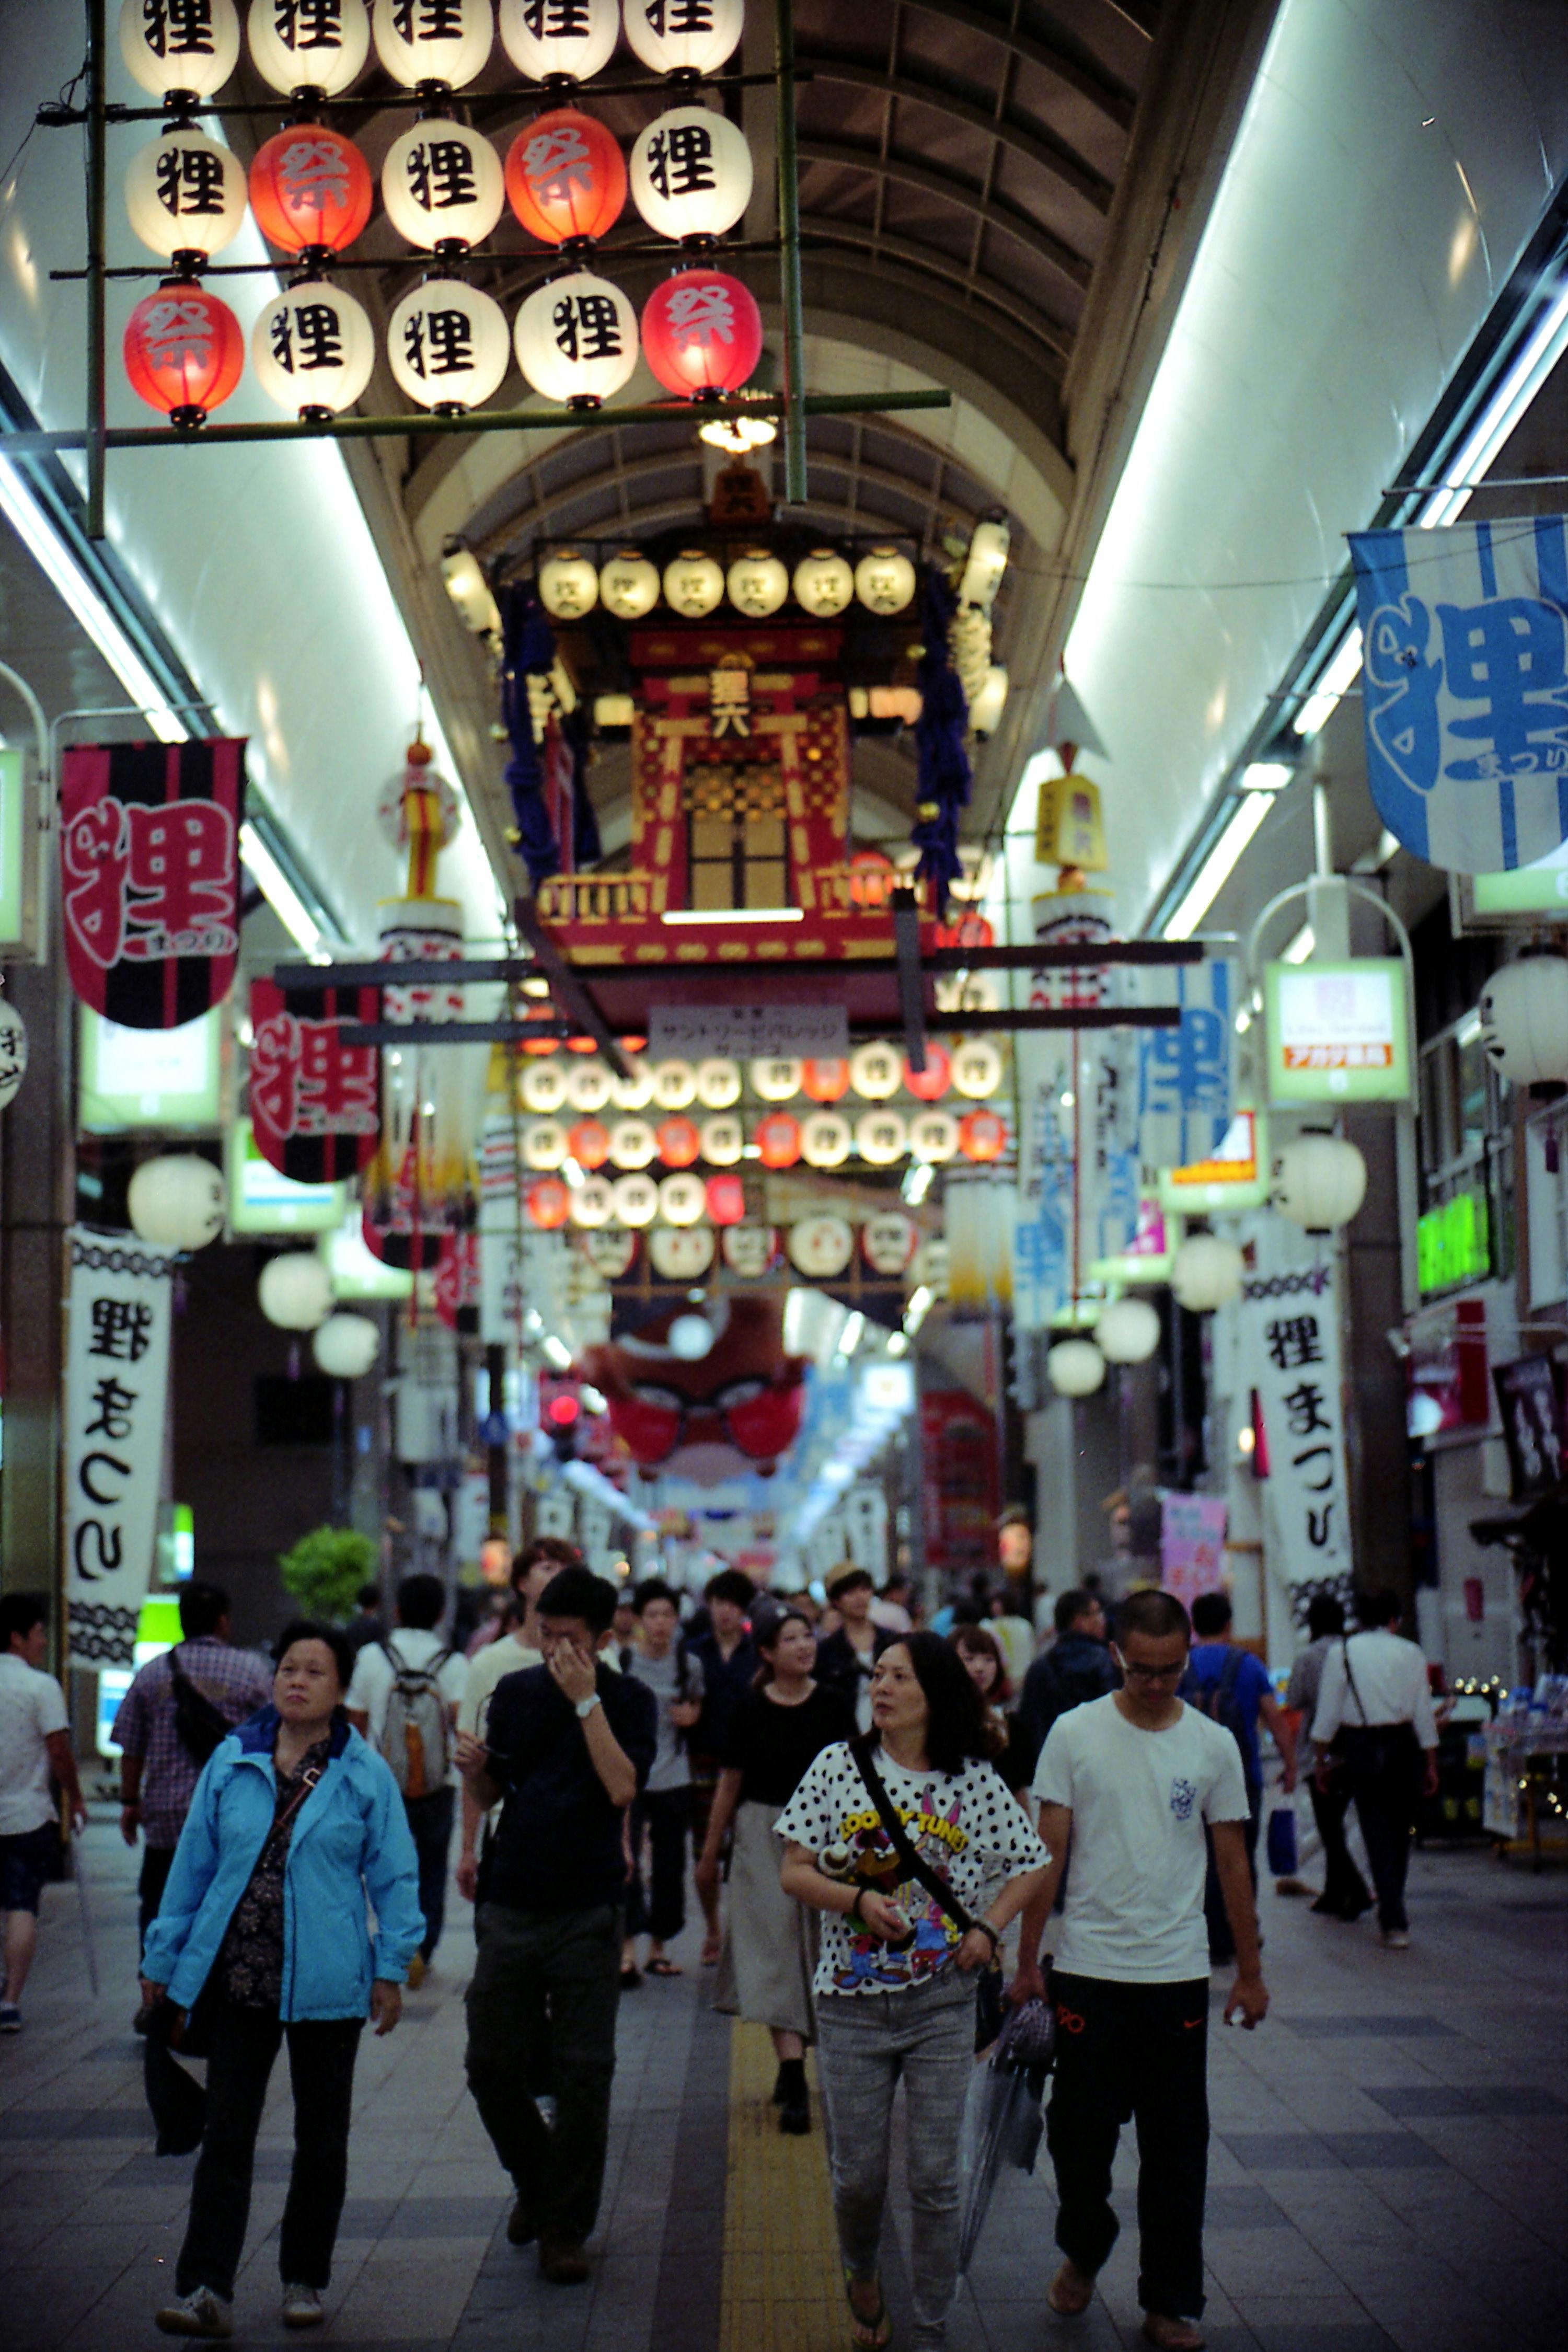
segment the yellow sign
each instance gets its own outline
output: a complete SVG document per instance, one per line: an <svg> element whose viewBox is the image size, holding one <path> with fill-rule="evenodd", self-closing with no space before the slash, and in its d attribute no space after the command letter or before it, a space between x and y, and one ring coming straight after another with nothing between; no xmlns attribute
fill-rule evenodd
<svg viewBox="0 0 1568 2352"><path fill-rule="evenodd" d="M1037 862L1079 868L1083 871L1104 871L1108 866L1100 797L1096 784L1081 775L1070 773L1041 782L1037 802L1036 855Z"/></svg>

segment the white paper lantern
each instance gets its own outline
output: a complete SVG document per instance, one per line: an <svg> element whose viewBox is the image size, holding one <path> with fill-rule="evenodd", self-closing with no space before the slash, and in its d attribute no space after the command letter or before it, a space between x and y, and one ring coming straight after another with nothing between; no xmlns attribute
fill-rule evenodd
<svg viewBox="0 0 1568 2352"><path fill-rule="evenodd" d="M299 0L252 0L247 25L248 46L257 70L270 87L286 94L307 92L332 97L347 90L363 68L370 50L370 16L364 0L334 0L323 6L300 5Z"/></svg>
<svg viewBox="0 0 1568 2352"><path fill-rule="evenodd" d="M1089 1339L1075 1337L1059 1342L1047 1350L1047 1369L1053 1386L1060 1395L1069 1398L1082 1398L1100 1389L1106 1374L1106 1359L1098 1346Z"/></svg>
<svg viewBox="0 0 1568 2352"><path fill-rule="evenodd" d="M861 1158L870 1166L889 1166L904 1157L908 1149L908 1129L903 1117L895 1111L879 1108L866 1112L856 1122L855 1134L856 1148Z"/></svg>
<svg viewBox="0 0 1568 2352"><path fill-rule="evenodd" d="M647 1245L651 1268L661 1280L690 1284L701 1280L712 1266L716 1254L716 1235L711 1227L659 1225L651 1230Z"/></svg>
<svg viewBox="0 0 1568 2352"><path fill-rule="evenodd" d="M953 1050L951 1066L951 1080L954 1090L967 1098L978 1100L987 1098L996 1092L1001 1084L1003 1074L1002 1057L997 1048L985 1038L967 1039Z"/></svg>
<svg viewBox="0 0 1568 2352"><path fill-rule="evenodd" d="M900 1276L909 1269L921 1241L920 1229L910 1216L899 1211L888 1211L868 1221L861 1233L861 1252L869 1271L886 1280Z"/></svg>
<svg viewBox="0 0 1568 2352"><path fill-rule="evenodd" d="M213 1243L224 1230L226 1199L223 1174L211 1161L192 1153L176 1153L144 1161L132 1174L128 1191L128 1212L132 1229L141 1239L154 1246L193 1252Z"/></svg>
<svg viewBox="0 0 1568 2352"><path fill-rule="evenodd" d="M739 1101L742 1091L742 1075L739 1064L730 1057L708 1057L698 1065L696 1072L696 1097L705 1108L721 1110L729 1108Z"/></svg>
<svg viewBox="0 0 1568 2352"><path fill-rule="evenodd" d="M1171 1288L1180 1306L1191 1312L1207 1312L1226 1304L1239 1296L1246 1265L1240 1250L1233 1244L1209 1234L1194 1234L1183 1242L1172 1260Z"/></svg>
<svg viewBox="0 0 1568 2352"><path fill-rule="evenodd" d="M528 296L519 310L514 331L516 356L524 379L544 398L574 408L596 407L626 384L635 373L640 351L638 315L626 295L609 280L585 269L547 281Z"/></svg>
<svg viewBox="0 0 1568 2352"><path fill-rule="evenodd" d="M279 407L304 419L339 414L359 400L369 384L375 360L375 334L368 314L354 297L322 280L310 280L291 286L270 299L258 314L251 337L252 364L261 390Z"/></svg>
<svg viewBox="0 0 1568 2352"><path fill-rule="evenodd" d="M1358 1212L1366 1194L1367 1165L1357 1145L1332 1134L1303 1133L1283 1148L1277 1163L1274 1203L1284 1216L1313 1234L1325 1234L1349 1223Z"/></svg>
<svg viewBox="0 0 1568 2352"><path fill-rule="evenodd" d="M395 306L388 324L388 357L394 377L404 393L418 405L439 414L458 414L479 405L493 395L506 378L511 345L503 311L491 297L456 279L432 278L412 289Z"/></svg>
<svg viewBox="0 0 1568 2352"><path fill-rule="evenodd" d="M969 724L977 735L989 736L994 732L1004 715L1009 687L1009 672L1005 665L991 664L978 692L969 699Z"/></svg>
<svg viewBox="0 0 1568 2352"><path fill-rule="evenodd" d="M855 1242L853 1226L843 1217L825 1213L804 1219L789 1229L785 1246L791 1264L811 1281L835 1279L845 1272L853 1259Z"/></svg>
<svg viewBox="0 0 1568 2352"><path fill-rule="evenodd" d="M373 15L376 52L388 73L405 88L435 90L465 87L479 74L489 58L494 30L489 0L382 0Z"/></svg>
<svg viewBox="0 0 1568 2352"><path fill-rule="evenodd" d="M369 1372L379 1354L381 1342L380 1328L370 1318L353 1312L334 1312L315 1331L311 1350L320 1370L331 1377L346 1381L357 1380Z"/></svg>
<svg viewBox="0 0 1568 2352"><path fill-rule="evenodd" d="M714 239L740 222L751 200L753 183L752 159L745 133L721 113L700 106L686 106L660 115L641 132L630 152L629 182L632 200L646 224L658 235L675 240Z"/></svg>
<svg viewBox="0 0 1568 2352"><path fill-rule="evenodd" d="M789 574L782 560L764 550L751 550L731 563L727 577L728 598L736 610L752 618L767 618L781 609L789 593Z"/></svg>
<svg viewBox="0 0 1568 2352"><path fill-rule="evenodd" d="M855 593L855 573L847 560L834 550L823 548L812 551L796 565L793 583L795 599L804 610L818 620L836 617L848 608Z"/></svg>
<svg viewBox="0 0 1568 2352"><path fill-rule="evenodd" d="M238 233L247 215L247 190L246 173L232 152L195 130L181 128L168 131L138 151L127 167L124 187L127 214L133 232L152 251L166 257L191 253L205 258L225 249Z"/></svg>
<svg viewBox="0 0 1568 2352"><path fill-rule="evenodd" d="M727 1167L736 1165L744 1154L744 1125L737 1116L721 1115L703 1120L700 1130L701 1155L705 1161L714 1166Z"/></svg>
<svg viewBox="0 0 1568 2352"><path fill-rule="evenodd" d="M1568 1082L1568 960L1553 955L1527 956L1500 969L1489 979L1479 1003L1483 1049L1500 1076L1519 1087L1554 1087Z"/></svg>
<svg viewBox="0 0 1568 2352"><path fill-rule="evenodd" d="M767 1102L783 1102L791 1099L801 1090L802 1065L798 1058L782 1056L752 1060L749 1069L750 1083L754 1093Z"/></svg>
<svg viewBox="0 0 1568 2352"><path fill-rule="evenodd" d="M1011 534L1006 521L988 518L976 525L972 535L968 556L957 592L961 605L973 605L988 612L994 602L1007 562Z"/></svg>
<svg viewBox="0 0 1568 2352"><path fill-rule="evenodd" d="M1161 1323L1157 1310L1145 1300L1125 1297L1104 1307L1095 1326L1095 1339L1107 1361L1121 1364L1137 1364L1152 1358L1161 1340Z"/></svg>
<svg viewBox="0 0 1568 2352"><path fill-rule="evenodd" d="M619 0L500 0L500 33L508 56L520 73L534 81L585 80L601 70L615 51L620 29Z"/></svg>
<svg viewBox="0 0 1568 2352"><path fill-rule="evenodd" d="M310 1253L294 1252L269 1259L259 1278L257 1293L263 1314L275 1327L292 1331L314 1331L328 1318L333 1304L331 1276L321 1258Z"/></svg>
<svg viewBox="0 0 1568 2352"><path fill-rule="evenodd" d="M912 1115L909 1126L909 1148L915 1158L933 1165L945 1163L954 1158L959 1149L959 1123L952 1114L939 1110L924 1110Z"/></svg>
<svg viewBox="0 0 1568 2352"><path fill-rule="evenodd" d="M608 1066L594 1056L574 1060L568 1066L566 1084L567 1098L574 1108L584 1115L595 1114L610 1101L613 1081Z"/></svg>
<svg viewBox="0 0 1568 2352"><path fill-rule="evenodd" d="M653 609L658 601L660 583L658 568L637 550L624 550L603 566L600 575L600 593L605 608L619 619L639 620Z"/></svg>
<svg viewBox="0 0 1568 2352"><path fill-rule="evenodd" d="M859 1046L851 1056L849 1066L850 1083L854 1091L866 1100L881 1101L889 1099L900 1087L902 1072L901 1055L889 1045L880 1040Z"/></svg>
<svg viewBox="0 0 1568 2352"><path fill-rule="evenodd" d="M615 1214L620 1223L633 1230L649 1226L658 1211L658 1187L656 1180L642 1174L631 1174L617 1180L613 1188Z"/></svg>
<svg viewBox="0 0 1568 2352"><path fill-rule="evenodd" d="M613 1076L611 1099L617 1109L626 1112L641 1111L653 1101L654 1085L652 1067L642 1058L630 1058L628 1066L631 1073L630 1077Z"/></svg>
<svg viewBox="0 0 1568 2352"><path fill-rule="evenodd" d="M127 69L139 87L159 100L174 92L207 98L215 96L233 74L239 58L240 29L235 0L201 0L197 5L146 7L145 0L123 0L119 21L120 46Z"/></svg>
<svg viewBox="0 0 1568 2352"><path fill-rule="evenodd" d="M697 1088L696 1073L691 1063L675 1056L654 1065L654 1100L658 1108L665 1111L677 1111L688 1108L696 1098Z"/></svg>
<svg viewBox="0 0 1568 2352"><path fill-rule="evenodd" d="M714 558L700 551L688 551L680 552L666 568L663 580L665 596L673 610L687 617L700 618L709 616L722 601L726 575Z"/></svg>
<svg viewBox="0 0 1568 2352"><path fill-rule="evenodd" d="M591 559L574 551L563 550L551 553L539 568L540 601L552 617L569 620L583 616L595 608L598 595L598 574Z"/></svg>
<svg viewBox="0 0 1568 2352"><path fill-rule="evenodd" d="M611 1129L610 1157L616 1166L631 1171L637 1171L648 1167L658 1154L656 1130L647 1121L634 1117L618 1120Z"/></svg>
<svg viewBox="0 0 1568 2352"><path fill-rule="evenodd" d="M613 1182L595 1174L586 1177L583 1183L571 1189L569 1213L572 1223L577 1227L588 1229L602 1227L609 1223L615 1212Z"/></svg>
<svg viewBox="0 0 1568 2352"><path fill-rule="evenodd" d="M749 1280L760 1279L773 1270L778 1256L778 1236L775 1229L768 1225L742 1224L725 1228L720 1239L724 1265L740 1278Z"/></svg>
<svg viewBox="0 0 1568 2352"><path fill-rule="evenodd" d="M391 143L382 171L382 191L387 216L395 231L413 247L443 255L465 251L492 234L506 202L503 168L493 146L477 131L447 120L417 121Z"/></svg>
<svg viewBox="0 0 1568 2352"><path fill-rule="evenodd" d="M886 618L907 610L916 594L917 576L913 562L900 550L890 546L875 548L861 559L855 570L855 590L859 602L868 610Z"/></svg>
<svg viewBox="0 0 1568 2352"><path fill-rule="evenodd" d="M567 1073L563 1061L555 1055L546 1059L531 1060L522 1072L519 1089L525 1108L537 1113L552 1114L563 1107L567 1097Z"/></svg>
<svg viewBox="0 0 1568 2352"><path fill-rule="evenodd" d="M694 1225L702 1220L706 1206L706 1188L701 1179L693 1173L681 1172L666 1177L659 1184L659 1213L668 1224L677 1227Z"/></svg>
<svg viewBox="0 0 1568 2352"><path fill-rule="evenodd" d="M28 1055L28 1034L22 1017L8 1001L0 997L0 1110L14 1100L26 1076Z"/></svg>
<svg viewBox="0 0 1568 2352"><path fill-rule="evenodd" d="M804 1120L801 1132L801 1154L807 1165L818 1169L830 1169L842 1165L848 1157L853 1138L848 1121L839 1114L830 1111L817 1111Z"/></svg>
<svg viewBox="0 0 1568 2352"><path fill-rule="evenodd" d="M680 72L705 78L717 72L727 61L740 42L743 25L744 0L625 0L624 13L626 39L637 57L653 71L663 74Z"/></svg>
<svg viewBox="0 0 1568 2352"><path fill-rule="evenodd" d="M630 1270L637 1255L637 1243L632 1233L611 1226L587 1230L582 1234L577 1245L584 1260L605 1282L621 1280Z"/></svg>
<svg viewBox="0 0 1568 2352"><path fill-rule="evenodd" d="M532 1123L525 1129L523 1139L523 1156L526 1166L534 1171L552 1172L561 1168L569 1152L568 1130L560 1121L542 1120Z"/></svg>

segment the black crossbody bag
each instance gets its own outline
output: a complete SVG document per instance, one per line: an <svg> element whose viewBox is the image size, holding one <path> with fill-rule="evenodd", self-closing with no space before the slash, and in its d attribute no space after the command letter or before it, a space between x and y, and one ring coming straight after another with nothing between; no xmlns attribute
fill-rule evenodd
<svg viewBox="0 0 1568 2352"><path fill-rule="evenodd" d="M911 1843L897 1810L871 1759L872 1739L863 1735L849 1742L850 1751L903 1872L921 1885L941 1911L953 1922L963 1936L977 1928L992 1938L992 1957L978 1978L975 2048L978 2053L994 2042L1003 2023L1005 1984L994 1931L970 1912L948 1884L921 1857Z"/></svg>

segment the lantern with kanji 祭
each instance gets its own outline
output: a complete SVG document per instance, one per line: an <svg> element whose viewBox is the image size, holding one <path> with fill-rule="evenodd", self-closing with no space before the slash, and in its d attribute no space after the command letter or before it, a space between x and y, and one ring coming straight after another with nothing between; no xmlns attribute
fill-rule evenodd
<svg viewBox="0 0 1568 2352"><path fill-rule="evenodd" d="M374 185L368 165L353 142L320 124L300 123L278 132L258 151L249 172L251 206L263 235L283 251L318 258L346 249L364 229L373 207Z"/></svg>
<svg viewBox="0 0 1568 2352"><path fill-rule="evenodd" d="M616 1166L630 1171L639 1171L648 1166L658 1155L658 1142L654 1129L647 1121L637 1118L628 1118L618 1120L611 1133L611 1157Z"/></svg>
<svg viewBox="0 0 1568 2352"><path fill-rule="evenodd" d="M1002 1118L994 1112L982 1108L968 1112L959 1122L959 1149L965 1157L976 1162L990 1162L999 1159L1006 1147L1007 1127Z"/></svg>
<svg viewBox="0 0 1568 2352"><path fill-rule="evenodd" d="M873 1166L890 1166L902 1158L908 1148L907 1125L900 1113L879 1108L862 1114L856 1122L855 1132L856 1148L861 1158Z"/></svg>
<svg viewBox="0 0 1568 2352"><path fill-rule="evenodd" d="M387 215L396 232L411 246L443 256L460 254L490 235L501 216L505 194L501 165L491 142L469 128L450 121L422 119L409 127L390 146L382 170L382 190Z"/></svg>
<svg viewBox="0 0 1568 2352"><path fill-rule="evenodd" d="M744 1129L740 1118L731 1114L711 1116L702 1122L700 1132L701 1156L715 1166L726 1167L735 1165L742 1157L745 1140Z"/></svg>
<svg viewBox="0 0 1568 2352"><path fill-rule="evenodd" d="M569 1154L580 1168L592 1171L601 1168L611 1158L611 1136L602 1122L594 1117L576 1122L568 1132Z"/></svg>
<svg viewBox="0 0 1568 2352"><path fill-rule="evenodd" d="M366 63L370 43L370 20L365 0L316 0L316 5L301 5L301 0L252 0L247 29L252 60L264 80L278 91L316 100L341 95L350 88Z"/></svg>
<svg viewBox="0 0 1568 2352"><path fill-rule="evenodd" d="M388 324L388 360L399 387L418 405L440 415L458 415L489 399L506 378L511 342L501 307L487 293L456 279L430 278L411 289L395 308Z"/></svg>
<svg viewBox="0 0 1568 2352"><path fill-rule="evenodd" d="M828 1106L842 1099L848 1089L850 1081L848 1062L841 1058L808 1059L802 1066L801 1089L810 1100Z"/></svg>
<svg viewBox="0 0 1568 2352"><path fill-rule="evenodd" d="M546 1176L530 1187L525 1199L526 1213L531 1223L541 1230L556 1230L565 1224L571 1213L571 1193L565 1182L555 1176Z"/></svg>
<svg viewBox="0 0 1568 2352"><path fill-rule="evenodd" d="M194 272L212 255L227 247L245 222L246 182L244 170L233 152L189 126L176 126L140 150L131 162L125 179L126 208L132 229L148 248Z"/></svg>
<svg viewBox="0 0 1568 2352"><path fill-rule="evenodd" d="M136 305L124 331L123 355L131 385L148 404L164 413L177 428L195 429L236 390L243 370L244 339L238 321L224 301L193 281L169 280Z"/></svg>
<svg viewBox="0 0 1568 2352"><path fill-rule="evenodd" d="M515 325L514 341L519 367L531 388L546 398L574 408L595 407L627 383L636 370L639 352L637 316L629 299L611 282L588 271L577 271L536 289L521 304Z"/></svg>
<svg viewBox="0 0 1568 2352"><path fill-rule="evenodd" d="M119 24L120 46L127 69L139 87L159 100L212 98L222 89L237 66L240 44L239 20L234 0L122 0Z"/></svg>
<svg viewBox="0 0 1568 2352"><path fill-rule="evenodd" d="M430 95L465 86L478 76L488 61L493 42L494 27L489 0L385 0L374 11L374 33L378 58L390 75L404 87Z"/></svg>
<svg viewBox="0 0 1568 2352"><path fill-rule="evenodd" d="M755 1130L754 1140L763 1165L771 1170L783 1170L796 1165L801 1156L802 1141L800 1123L791 1113L775 1110L760 1120Z"/></svg>
<svg viewBox="0 0 1568 2352"><path fill-rule="evenodd" d="M352 295L321 280L307 280L289 287L265 305L251 333L252 369L264 393L280 407L306 420L324 418L350 407L368 387L375 358L374 331L367 313Z"/></svg>
<svg viewBox="0 0 1568 2352"><path fill-rule="evenodd" d="M819 1110L806 1118L802 1126L802 1154L807 1165L819 1170L841 1166L850 1154L852 1133L848 1121L838 1113L829 1110Z"/></svg>
<svg viewBox="0 0 1568 2352"><path fill-rule="evenodd" d="M705 78L716 73L728 60L741 40L744 12L743 0L625 0L624 16L627 41L638 59L655 72Z"/></svg>
<svg viewBox="0 0 1568 2352"><path fill-rule="evenodd" d="M547 83L586 79L598 72L608 61L616 46L620 26L619 0L500 0L499 17L501 40L511 63L526 79Z"/></svg>
<svg viewBox="0 0 1568 2352"><path fill-rule="evenodd" d="M661 115L642 131L632 149L629 177L632 200L644 221L659 236L690 245L708 245L740 221L751 200L754 170L745 133L719 111L690 105Z"/></svg>
<svg viewBox="0 0 1568 2352"><path fill-rule="evenodd" d="M740 389L751 378L763 351L763 329L760 310L749 289L735 278L714 269L681 271L656 287L642 312L642 345L652 372L668 392L695 398L711 397Z"/></svg>
<svg viewBox="0 0 1568 2352"><path fill-rule="evenodd" d="M505 169L505 192L518 220L527 233L551 247L578 247L603 237L617 220L626 201L627 179L625 162L615 136L602 122L574 109L560 109L539 117L518 134L509 152Z"/></svg>
<svg viewBox="0 0 1568 2352"><path fill-rule="evenodd" d="M656 1131L659 1159L669 1169L681 1170L692 1167L701 1156L702 1139L698 1127L689 1118L676 1115L662 1121Z"/></svg>

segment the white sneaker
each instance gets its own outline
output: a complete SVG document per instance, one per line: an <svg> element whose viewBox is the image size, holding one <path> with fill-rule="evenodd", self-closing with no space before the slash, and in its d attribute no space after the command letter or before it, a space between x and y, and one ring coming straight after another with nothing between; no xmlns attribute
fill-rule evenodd
<svg viewBox="0 0 1568 2352"><path fill-rule="evenodd" d="M1393 1950L1409 1949L1411 1938L1407 1931L1400 1930L1388 1930L1382 1933L1382 1941L1385 1948Z"/></svg>
<svg viewBox="0 0 1568 2352"><path fill-rule="evenodd" d="M232 2304L206 2287L198 2287L186 2296L177 2296L155 2314L155 2326L166 2335L225 2341L232 2336Z"/></svg>
<svg viewBox="0 0 1568 2352"><path fill-rule="evenodd" d="M283 2324L288 2327L300 2328L322 2325L324 2315L319 2291L310 2286L300 2284L286 2284L283 2290L281 2314Z"/></svg>

